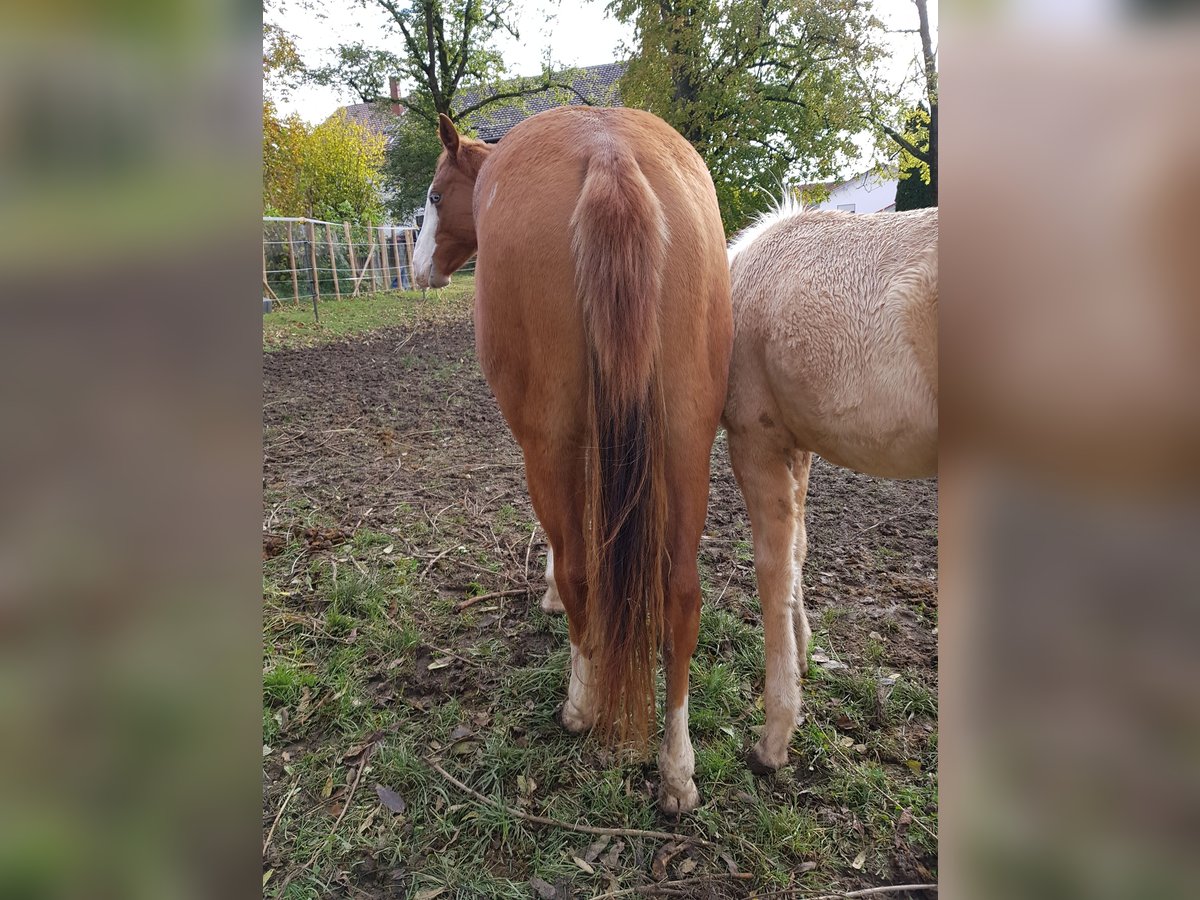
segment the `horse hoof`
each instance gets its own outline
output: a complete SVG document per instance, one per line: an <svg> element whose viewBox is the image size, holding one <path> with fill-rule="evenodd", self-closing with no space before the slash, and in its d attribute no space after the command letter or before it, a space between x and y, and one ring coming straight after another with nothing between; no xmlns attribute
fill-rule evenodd
<svg viewBox="0 0 1200 900"><path fill-rule="evenodd" d="M670 817L677 817L696 809L700 804L699 792L693 780L689 779L681 791L674 790L664 782L660 784L659 795L659 804L663 813Z"/></svg>
<svg viewBox="0 0 1200 900"><path fill-rule="evenodd" d="M548 614L561 614L565 612L565 608L557 591L553 588L548 588L541 601L540 606L541 610Z"/></svg>
<svg viewBox="0 0 1200 900"><path fill-rule="evenodd" d="M582 734L589 730L593 723L578 711L568 699L560 709L559 721L566 730L575 734Z"/></svg>
<svg viewBox="0 0 1200 900"><path fill-rule="evenodd" d="M786 749L782 758L777 761L765 754L760 744L756 745L747 753L746 762L747 766L752 773L758 776L764 776L772 774L788 762Z"/></svg>

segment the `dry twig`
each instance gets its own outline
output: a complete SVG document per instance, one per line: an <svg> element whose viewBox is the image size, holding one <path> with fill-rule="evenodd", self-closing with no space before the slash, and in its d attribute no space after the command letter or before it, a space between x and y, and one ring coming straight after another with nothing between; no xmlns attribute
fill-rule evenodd
<svg viewBox="0 0 1200 900"><path fill-rule="evenodd" d="M719 845L702 838L675 833L636 829L604 827L575 824L531 814L510 806L480 793L471 788L451 775L432 758L426 757L425 762L439 774L452 784L479 801L503 809L511 815L529 822L551 826L577 832L601 835L641 837L680 842L713 848L721 849Z"/></svg>
<svg viewBox="0 0 1200 900"><path fill-rule="evenodd" d="M854 900L858 898L909 891L926 890L937 890L938 884L908 884L883 886L838 893L816 894L804 889L793 888L754 894L757 900L763 900L774 897L795 897L801 900Z"/></svg>
<svg viewBox="0 0 1200 900"><path fill-rule="evenodd" d="M468 598L460 602L455 605L455 610L460 612L485 600L492 599L500 597L532 593L531 589L527 587L522 587L486 593Z"/></svg>
<svg viewBox="0 0 1200 900"><path fill-rule="evenodd" d="M715 873L709 875L643 885L604 893L594 896L591 900L607 900L639 893L648 894L673 894L672 888L701 884L717 879L751 880L753 876L749 873Z"/></svg>
<svg viewBox="0 0 1200 900"><path fill-rule="evenodd" d="M299 790L299 777L293 783L292 788L286 796L276 815L264 841L262 851L264 859L277 826L292 797Z"/></svg>

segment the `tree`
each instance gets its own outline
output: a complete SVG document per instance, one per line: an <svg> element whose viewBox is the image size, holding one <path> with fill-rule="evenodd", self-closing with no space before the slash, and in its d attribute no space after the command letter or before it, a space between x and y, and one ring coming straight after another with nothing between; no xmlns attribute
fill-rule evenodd
<svg viewBox="0 0 1200 900"><path fill-rule="evenodd" d="M390 95L383 92L389 77L396 76L405 87L405 115L414 114L435 129L440 113L460 122L472 113L497 104L514 101L549 88L570 89L561 74L553 75L548 64L541 76L519 79L495 90L505 73L504 62L493 41L502 33L520 38L514 21L519 5L512 0L462 0L459 6L451 0L354 0L359 6L376 8L384 13L391 36L397 40L393 50L371 49L359 42L339 46L331 63L312 70L311 77L319 83L349 87L364 102L391 103ZM474 92L469 102L459 102L466 88L487 89Z"/></svg>
<svg viewBox="0 0 1200 900"><path fill-rule="evenodd" d="M870 70L882 56L881 26L864 0L612 0L608 8L622 21L633 24L639 51L621 85L623 102L651 110L668 121L696 147L713 175L727 231L735 230L777 196L785 179L826 180L860 154L853 138L862 128L867 86L857 74L857 66Z"/></svg>
<svg viewBox="0 0 1200 900"><path fill-rule="evenodd" d="M397 124L387 148L382 176L386 189L388 210L394 221L407 221L415 210L424 207L426 195L442 148L435 129L429 126L424 119L414 116L404 116Z"/></svg>
<svg viewBox="0 0 1200 900"><path fill-rule="evenodd" d="M918 27L915 31L920 35L921 53L919 64L919 77L924 103L921 108L922 120L915 129L910 129L910 120L905 118L903 133L886 123L886 116L878 114L880 103L875 103L875 111L867 115L894 144L900 153L901 185L905 180L903 172L917 168L928 190L921 192L932 199L933 203L922 203L921 206L936 206L938 191L938 73L926 0L913 0L918 14ZM901 209L898 190L897 210ZM907 190L916 191L915 186L910 186Z"/></svg>
<svg viewBox="0 0 1200 900"><path fill-rule="evenodd" d="M938 206L936 185L932 183L930 166L902 149L900 153L899 176L895 204L896 212ZM928 150L930 117L928 110L922 105L908 113L905 119L903 135L908 143L921 150Z"/></svg>
<svg viewBox="0 0 1200 900"><path fill-rule="evenodd" d="M383 138L343 116L335 116L311 129L296 115L279 120L272 100L266 100L263 109L263 208L270 214L373 224L381 221L383 209L379 198L380 176L384 153Z"/></svg>
<svg viewBox="0 0 1200 900"><path fill-rule="evenodd" d="M461 0L458 6L449 0L354 0L359 6L384 12L393 46L388 50L372 49L360 42L339 45L331 62L310 70L309 77L317 83L347 87L365 103L390 104L395 102L385 87L394 76L402 86L404 111L391 134L383 176L391 214L401 221L422 205L441 148L435 133L439 114L446 114L469 135L470 129L461 125L472 113L502 105L520 103L524 97L547 90L571 91L568 72L553 73L548 62L542 75L503 82L504 62L494 43L503 32L519 38L515 23L517 4L510 0Z"/></svg>

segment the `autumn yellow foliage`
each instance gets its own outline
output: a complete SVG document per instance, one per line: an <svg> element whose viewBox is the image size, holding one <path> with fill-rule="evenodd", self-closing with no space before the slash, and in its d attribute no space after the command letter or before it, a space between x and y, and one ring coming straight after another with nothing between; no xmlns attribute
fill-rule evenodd
<svg viewBox="0 0 1200 900"><path fill-rule="evenodd" d="M266 100L263 105L263 202L266 215L303 216L326 220L374 224L382 221L383 209L380 194L380 171L384 161L385 143L383 137L339 114L315 126L309 126L296 115L281 119L272 101Z"/></svg>

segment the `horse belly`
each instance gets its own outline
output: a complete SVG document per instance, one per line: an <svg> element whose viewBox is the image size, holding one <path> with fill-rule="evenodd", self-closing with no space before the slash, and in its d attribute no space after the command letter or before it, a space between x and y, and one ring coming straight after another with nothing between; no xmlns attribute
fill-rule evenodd
<svg viewBox="0 0 1200 900"><path fill-rule="evenodd" d="M815 452L832 463L872 476L903 479L930 477L937 472L937 404L911 372L910 360L867 370L857 366L844 370L833 367L821 369L772 366L773 391L798 447Z"/></svg>

